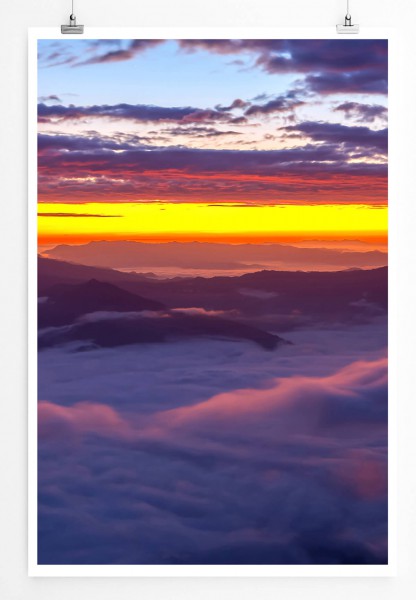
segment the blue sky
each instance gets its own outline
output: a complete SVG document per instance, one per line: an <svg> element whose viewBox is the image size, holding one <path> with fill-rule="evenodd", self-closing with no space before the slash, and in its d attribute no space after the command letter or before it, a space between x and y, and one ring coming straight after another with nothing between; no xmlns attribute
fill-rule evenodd
<svg viewBox="0 0 416 600"><path fill-rule="evenodd" d="M145 103L170 106L184 106L191 105L204 108L218 104L230 104L235 98L236 90L243 99L251 99L260 94L276 95L285 91L298 76L292 74L273 76L253 66L253 60L250 56L222 55L201 51L189 53L179 49L176 41L169 41L137 55L129 61L87 65L75 67L70 64L52 66L54 61L39 60L38 84L39 96L55 94L61 97L64 103L87 104ZM78 57L80 61L85 60L90 54L88 40L69 40L64 43L65 52ZM40 56L49 56L62 48L63 43L55 40L41 40L39 44ZM120 40L121 48L125 45L126 40ZM68 92L77 96L64 96ZM242 59L245 64L238 64Z"/></svg>

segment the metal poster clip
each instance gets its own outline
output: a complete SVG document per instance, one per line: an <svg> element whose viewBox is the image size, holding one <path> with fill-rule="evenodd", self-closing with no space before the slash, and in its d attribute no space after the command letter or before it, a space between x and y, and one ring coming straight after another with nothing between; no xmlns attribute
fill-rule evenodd
<svg viewBox="0 0 416 600"><path fill-rule="evenodd" d="M347 12L345 18L344 24L337 24L336 27L337 33L342 34L354 34L359 33L359 25L353 24L352 23L351 15L349 9L349 0L347 0Z"/></svg>
<svg viewBox="0 0 416 600"><path fill-rule="evenodd" d="M64 34L83 34L84 32L84 25L77 25L76 21L76 17L74 13L74 4L73 0L72 1L72 10L69 19L69 25L61 25L61 33Z"/></svg>

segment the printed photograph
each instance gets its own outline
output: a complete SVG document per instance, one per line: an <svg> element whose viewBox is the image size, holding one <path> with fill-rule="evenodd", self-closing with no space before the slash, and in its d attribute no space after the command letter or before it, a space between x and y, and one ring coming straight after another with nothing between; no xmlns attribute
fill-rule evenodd
<svg viewBox="0 0 416 600"><path fill-rule="evenodd" d="M387 188L387 40L350 39L60 39L38 40L38 205L38 513L38 565L380 565L388 563L387 392L388 207Z"/></svg>

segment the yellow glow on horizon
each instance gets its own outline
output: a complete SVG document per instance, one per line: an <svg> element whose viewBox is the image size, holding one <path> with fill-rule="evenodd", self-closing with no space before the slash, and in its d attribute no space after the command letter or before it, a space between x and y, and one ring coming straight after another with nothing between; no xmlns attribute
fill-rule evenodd
<svg viewBox="0 0 416 600"><path fill-rule="evenodd" d="M55 214L67 214L80 216L38 216L38 235L44 244L49 240L92 239L153 239L170 238L185 239L226 238L260 238L278 234L290 236L301 233L307 236L315 234L346 236L357 234L385 236L387 232L387 206L347 205L295 205L249 206L226 204L217 205L197 203L88 203L82 204L38 203L38 213L50 215Z"/></svg>

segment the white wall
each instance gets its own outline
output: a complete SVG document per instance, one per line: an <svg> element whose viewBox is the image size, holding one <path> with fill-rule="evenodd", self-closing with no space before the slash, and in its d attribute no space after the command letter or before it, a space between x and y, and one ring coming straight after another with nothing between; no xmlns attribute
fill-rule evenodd
<svg viewBox="0 0 416 600"><path fill-rule="evenodd" d="M399 71L400 106L395 119L401 142L400 152L390 158L400 166L401 185L389 202L396 205L396 222L399 232L391 249L400 259L391 281L399 301L392 306L393 315L399 313L398 336L399 375L395 377L393 402L399 402L399 572L397 579L311 580L237 580L63 579L29 579L26 574L26 236L27 211L26 152L27 27L58 26L69 18L71 0L10 0L1 7L0 67L2 90L0 94L1 136L0 150L2 211L0 221L1 267L1 314L0 345L2 373L2 397L0 419L1 464L0 527L0 599L44 600L89 599L96 595L104 600L131 598L137 595L146 600L161 599L261 599L307 597L338 600L387 599L407 600L416 597L416 453L415 443L416 398L413 392L416 346L414 307L416 303L414 231L416 224L415 194L413 186L416 157L415 147L416 35L415 31L416 3L412 0L396 0L395 4L386 0L351 0L352 19L364 26L397 26L401 38L400 61L391 67ZM135 0L75 0L78 22L93 26L272 26L331 27L343 19L345 0L291 0L285 3L277 0L213 0L206 2L187 0L139 2Z"/></svg>

